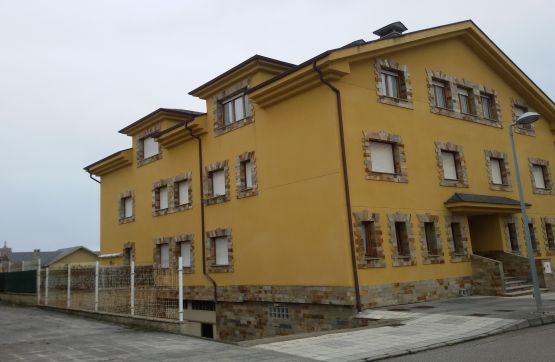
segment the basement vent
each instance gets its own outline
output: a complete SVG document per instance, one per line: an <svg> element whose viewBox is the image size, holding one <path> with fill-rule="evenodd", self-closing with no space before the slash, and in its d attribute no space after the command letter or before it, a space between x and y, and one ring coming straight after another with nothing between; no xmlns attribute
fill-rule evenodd
<svg viewBox="0 0 555 362"><path fill-rule="evenodd" d="M399 21L392 23L385 26L373 32L373 34L374 34L380 37L380 39L392 38L401 36L403 32L407 30L407 29L404 24L403 24Z"/></svg>

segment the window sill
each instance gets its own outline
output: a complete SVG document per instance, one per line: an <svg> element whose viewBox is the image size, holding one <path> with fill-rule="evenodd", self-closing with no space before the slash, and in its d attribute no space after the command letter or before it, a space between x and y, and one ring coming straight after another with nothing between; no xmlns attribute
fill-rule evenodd
<svg viewBox="0 0 555 362"><path fill-rule="evenodd" d="M214 128L214 130L215 136L219 136L221 135L242 127L254 122L254 116L250 116L239 121L234 122L227 125L219 125Z"/></svg>
<svg viewBox="0 0 555 362"><path fill-rule="evenodd" d="M401 107L402 108L409 109L413 109L413 104L412 100L403 98L398 98L385 95L381 94L378 94L378 102L384 104Z"/></svg>
<svg viewBox="0 0 555 362"><path fill-rule="evenodd" d="M480 124L489 126L497 128L503 128L502 123L498 119L494 119L482 118L478 115L459 112L452 109L439 107L435 105L431 105L431 112L435 114L446 116L452 118L458 119Z"/></svg>
<svg viewBox="0 0 555 362"><path fill-rule="evenodd" d="M214 196L206 198L203 201L206 206L211 205L220 204L226 202L230 200L229 194L225 194L227 195Z"/></svg>
<svg viewBox="0 0 555 362"><path fill-rule="evenodd" d="M162 154L160 153L145 159L137 160L137 167L140 167L145 166L162 158Z"/></svg>
<svg viewBox="0 0 555 362"><path fill-rule="evenodd" d="M130 223L135 221L135 217L133 216L130 217L122 218L119 219L119 224L123 224Z"/></svg>

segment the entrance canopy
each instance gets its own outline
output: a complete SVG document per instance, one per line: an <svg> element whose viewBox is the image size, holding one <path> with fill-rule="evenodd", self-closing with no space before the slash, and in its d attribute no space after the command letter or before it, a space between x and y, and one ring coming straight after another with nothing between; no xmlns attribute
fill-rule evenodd
<svg viewBox="0 0 555 362"><path fill-rule="evenodd" d="M455 193L444 203L446 208L454 213L475 214L497 214L501 213L512 214L520 212L520 204L518 200L505 197L485 195L473 194ZM526 207L530 207L532 204L526 204Z"/></svg>

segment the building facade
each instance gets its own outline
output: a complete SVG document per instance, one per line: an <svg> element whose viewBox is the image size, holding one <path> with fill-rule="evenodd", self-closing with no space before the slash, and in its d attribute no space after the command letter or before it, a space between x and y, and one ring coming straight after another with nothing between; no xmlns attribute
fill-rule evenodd
<svg viewBox="0 0 555 362"><path fill-rule="evenodd" d="M87 166L85 171L101 177L101 258L108 264L139 263L175 268L178 256L183 256L185 271L185 298L209 312L204 322L213 324L217 339L240 340L306 331L357 326L356 309L465 295L475 292L498 294L511 292L502 278L527 256L507 127L520 114L531 109L541 114L541 119L530 127L514 129L536 255L546 288L549 284L548 268L555 254L555 196L551 171L555 160L555 104L473 23L469 21L400 35L404 29L398 22L376 32L382 38L368 42L359 40L296 65L256 55L189 93L206 101L207 113L161 108L119 131L132 139L132 147Z"/></svg>

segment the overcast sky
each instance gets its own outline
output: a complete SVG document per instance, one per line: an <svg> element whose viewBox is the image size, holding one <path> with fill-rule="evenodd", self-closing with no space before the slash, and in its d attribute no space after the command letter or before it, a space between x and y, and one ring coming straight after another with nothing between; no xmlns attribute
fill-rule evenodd
<svg viewBox="0 0 555 362"><path fill-rule="evenodd" d="M160 107L171 107L205 111L204 103L186 93L256 53L294 63L299 63L325 50L343 45L357 39L375 39L372 31L399 19L412 31L472 18L553 100L555 96L555 37L553 29L555 6L551 1L355 1L343 0L284 1L188 1L50 0L44 1L0 0L0 110L2 166L0 172L0 243L5 239L14 250L48 250L78 245L99 249L99 187L81 168L116 151L130 146L130 139L116 131Z"/></svg>

